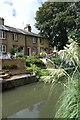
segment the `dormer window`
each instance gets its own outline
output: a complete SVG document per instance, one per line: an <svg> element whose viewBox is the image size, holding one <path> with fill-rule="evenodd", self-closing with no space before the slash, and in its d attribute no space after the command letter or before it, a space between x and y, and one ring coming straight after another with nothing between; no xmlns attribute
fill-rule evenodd
<svg viewBox="0 0 80 120"><path fill-rule="evenodd" d="M35 36L33 39L33 44L36 44L37 42L37 38Z"/></svg>
<svg viewBox="0 0 80 120"><path fill-rule="evenodd" d="M17 34L14 33L13 36L13 40L16 41L17 41Z"/></svg>
<svg viewBox="0 0 80 120"><path fill-rule="evenodd" d="M4 39L5 37L5 32L4 31L0 31L0 39Z"/></svg>

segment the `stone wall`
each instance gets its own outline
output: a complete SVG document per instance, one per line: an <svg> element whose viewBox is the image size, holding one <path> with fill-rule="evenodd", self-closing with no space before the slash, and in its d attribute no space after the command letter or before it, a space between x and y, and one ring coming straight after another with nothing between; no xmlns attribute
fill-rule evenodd
<svg viewBox="0 0 80 120"><path fill-rule="evenodd" d="M3 79L2 86L2 91L8 90L13 88L21 86L32 83L37 82L37 80L35 76L36 75L30 75L26 76L26 77L13 80L6 80L8 81L4 80Z"/></svg>
<svg viewBox="0 0 80 120"><path fill-rule="evenodd" d="M17 66L16 70L15 68L13 69L8 69L11 73L12 75L21 74L25 73L26 71L26 61L22 59L12 59L10 60L2 60L2 66L7 65L5 64L12 65L17 65ZM5 69L2 69L2 71L5 71Z"/></svg>

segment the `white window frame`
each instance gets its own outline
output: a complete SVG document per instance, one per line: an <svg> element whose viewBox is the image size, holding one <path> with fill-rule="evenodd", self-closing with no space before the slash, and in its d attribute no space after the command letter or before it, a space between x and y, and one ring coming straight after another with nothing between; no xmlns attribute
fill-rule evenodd
<svg viewBox="0 0 80 120"><path fill-rule="evenodd" d="M33 39L33 44L36 44L37 42L37 38L35 36Z"/></svg>
<svg viewBox="0 0 80 120"><path fill-rule="evenodd" d="M1 45L0 43L0 52L5 53L6 51L6 45Z"/></svg>
<svg viewBox="0 0 80 120"><path fill-rule="evenodd" d="M5 32L4 31L0 31L0 39L4 39L5 37Z"/></svg>
<svg viewBox="0 0 80 120"><path fill-rule="evenodd" d="M13 40L16 41L17 41L17 34L15 33L13 33Z"/></svg>

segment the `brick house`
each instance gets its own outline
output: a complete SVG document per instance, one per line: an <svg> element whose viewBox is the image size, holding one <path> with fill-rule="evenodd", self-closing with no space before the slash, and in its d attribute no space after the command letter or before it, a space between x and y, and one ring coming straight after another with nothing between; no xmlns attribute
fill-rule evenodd
<svg viewBox="0 0 80 120"><path fill-rule="evenodd" d="M18 51L24 55L32 55L33 52L37 54L38 54L43 51L45 50L48 54L49 51L49 43L47 38L39 35L39 34L32 33L31 30L31 26L28 24L24 29L20 29L12 27L5 25L4 24L4 19L2 18L0 18L0 52L5 53L6 53L10 52L13 47L15 47L17 51Z"/></svg>

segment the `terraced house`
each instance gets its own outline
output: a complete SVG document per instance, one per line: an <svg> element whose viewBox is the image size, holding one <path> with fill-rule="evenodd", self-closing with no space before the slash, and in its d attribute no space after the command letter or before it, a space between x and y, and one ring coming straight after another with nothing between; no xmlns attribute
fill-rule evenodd
<svg viewBox="0 0 80 120"><path fill-rule="evenodd" d="M0 52L5 53L6 53L10 52L12 48L16 48L17 52L18 51L24 55L28 55L28 56L32 55L33 51L35 54L38 54L43 51L45 50L48 54L49 50L49 43L47 38L31 32L31 26L28 24L24 29L20 29L12 27L5 25L4 24L4 19L2 18L0 18Z"/></svg>

